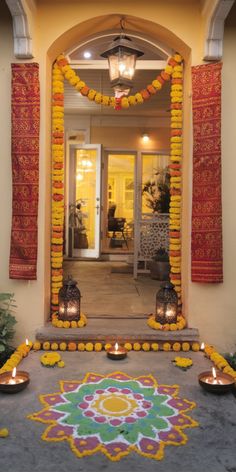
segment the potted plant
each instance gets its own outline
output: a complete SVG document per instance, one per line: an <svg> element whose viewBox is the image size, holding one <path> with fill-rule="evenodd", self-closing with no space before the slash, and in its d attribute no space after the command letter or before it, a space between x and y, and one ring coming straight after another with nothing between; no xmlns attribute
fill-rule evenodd
<svg viewBox="0 0 236 472"><path fill-rule="evenodd" d="M164 248L160 247L155 253L152 260L149 264L151 278L156 280L165 281L169 280L170 265L169 262L169 256L167 252Z"/></svg>
<svg viewBox="0 0 236 472"><path fill-rule="evenodd" d="M142 193L145 197L146 202L146 206L151 209L155 213L169 213L170 195L170 184L169 186L170 179L170 175L167 168L156 172L153 180L149 180L143 185Z"/></svg>

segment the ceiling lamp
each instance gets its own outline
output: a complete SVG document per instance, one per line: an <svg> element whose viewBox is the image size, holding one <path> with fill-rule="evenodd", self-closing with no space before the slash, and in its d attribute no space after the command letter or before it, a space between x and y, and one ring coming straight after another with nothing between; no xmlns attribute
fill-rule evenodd
<svg viewBox="0 0 236 472"><path fill-rule="evenodd" d="M123 95L128 95L129 92L133 85L133 79L135 71L136 62L136 58L142 56L144 53L138 49L133 41L129 37L125 35L124 30L124 20L123 17L120 21L121 31L120 35L113 40L110 44L107 50L100 55L103 57L108 58L110 79L112 88L114 88L116 97L119 97Z"/></svg>

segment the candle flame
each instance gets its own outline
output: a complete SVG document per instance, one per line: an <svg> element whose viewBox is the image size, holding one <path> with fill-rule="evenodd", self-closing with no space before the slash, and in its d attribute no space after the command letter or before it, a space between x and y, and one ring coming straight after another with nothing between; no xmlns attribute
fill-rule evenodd
<svg viewBox="0 0 236 472"><path fill-rule="evenodd" d="M118 343L116 342L114 347L115 347L116 352L118 349Z"/></svg>
<svg viewBox="0 0 236 472"><path fill-rule="evenodd" d="M216 370L215 367L212 367L212 374L214 378L215 380L217 376L216 374Z"/></svg>
<svg viewBox="0 0 236 472"><path fill-rule="evenodd" d="M203 341L201 344L201 350L204 350L205 348L205 343Z"/></svg>
<svg viewBox="0 0 236 472"><path fill-rule="evenodd" d="M29 344L29 341L27 337L25 342L26 346L30 345Z"/></svg>
<svg viewBox="0 0 236 472"><path fill-rule="evenodd" d="M14 367L12 373L12 378L15 378L16 376L16 367Z"/></svg>

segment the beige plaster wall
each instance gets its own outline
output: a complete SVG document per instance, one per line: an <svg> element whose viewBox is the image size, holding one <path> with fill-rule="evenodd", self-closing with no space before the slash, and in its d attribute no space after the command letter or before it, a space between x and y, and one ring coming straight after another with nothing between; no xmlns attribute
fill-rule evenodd
<svg viewBox="0 0 236 472"><path fill-rule="evenodd" d="M147 143L143 143L141 136L143 132L143 128L132 127L126 128L121 126L116 128L106 127L91 127L91 143L102 143L105 148L109 148L133 150L140 149L145 151L148 150L164 150L169 149L169 129L164 128L148 129L148 134L151 140ZM122 148L121 145L121 135L122 137Z"/></svg>
<svg viewBox="0 0 236 472"><path fill-rule="evenodd" d="M200 327L201 337L223 349L232 348L235 343L235 324L234 320L236 307L234 299L235 262L233 238L235 234L232 213L234 198L234 177L233 145L235 109L233 107L236 98L232 72L235 68L232 38L235 46L235 38L228 28L225 38L223 81L223 181L225 282L220 286L190 284L190 228L191 206L191 109L190 94L191 90L190 65L202 63L204 21L202 20L198 0L161 2L154 0L149 0L148 6L141 0L135 1L135 14L132 1L122 0L118 3L113 0L89 1L85 3L69 1L38 0L37 5L37 12L34 16L34 26L30 24L33 35L35 56L34 60L40 64L41 99L40 170L39 237L38 281L33 282L10 281L8 277L8 267L11 215L10 104L10 62L15 60L13 52L11 17L1 1L0 30L1 68L0 75L2 96L1 101L1 113L3 117L0 130L1 148L1 181L0 189L1 209L1 234L0 255L1 259L0 290L13 291L17 300L18 338L22 339L25 335L33 335L35 328L43 323L49 309L49 283L50 193L50 78L51 64L57 54L76 44L89 34L119 26L120 14L127 16L127 28L153 38L180 52L184 56L186 63L185 92L184 169L183 245L184 291L186 313L192 326Z"/></svg>
<svg viewBox="0 0 236 472"><path fill-rule="evenodd" d="M0 156L1 169L0 176L0 219L1 223L0 256L1 265L0 276L0 291L14 293L17 306L16 312L17 324L17 341L22 341L26 337L34 337L35 329L43 324L45 309L45 266L44 262L45 256L45 173L45 160L43 150L45 136L41 133L40 145L41 149L40 162L40 182L39 205L39 230L38 239L39 243L38 256L38 281L21 281L9 279L9 263L12 199L11 156L11 62L19 62L14 58L13 48L12 19L4 1L0 4L0 38L1 58L0 79L1 101L1 107L0 111L1 115L0 138L1 147Z"/></svg>
<svg viewBox="0 0 236 472"><path fill-rule="evenodd" d="M236 224L235 209L236 205L235 186L236 164L235 153L235 147L236 99L236 89L235 85L236 67L235 61L236 35L236 4L230 13L225 25L222 82L223 80L222 93L222 191L223 213L223 246L224 268L224 280L223 284L195 284L190 283L189 292L189 308L190 306L189 319L191 324L198 327L203 338L224 350L234 351L236 346L236 293L235 289L236 275L236 246L235 242L236 228Z"/></svg>

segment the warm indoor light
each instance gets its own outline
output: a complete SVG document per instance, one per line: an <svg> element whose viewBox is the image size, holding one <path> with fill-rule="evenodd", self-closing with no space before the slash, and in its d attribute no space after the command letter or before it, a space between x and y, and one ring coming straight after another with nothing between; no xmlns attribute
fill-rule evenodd
<svg viewBox="0 0 236 472"><path fill-rule="evenodd" d="M59 304L58 319L65 321L71 321L75 320L77 321L80 319L81 307L80 308L81 300L81 295L80 291L77 286L77 281L73 280L71 276L67 276L69 277L63 281L63 286L60 288L58 296L59 298Z"/></svg>
<svg viewBox="0 0 236 472"><path fill-rule="evenodd" d="M148 143L150 139L149 135L146 133L145 132L142 136L142 139L143 143Z"/></svg>
<svg viewBox="0 0 236 472"><path fill-rule="evenodd" d="M120 35L116 37L108 47L107 50L102 53L101 56L108 59L110 80L111 82L111 86L114 88L116 96L124 95L128 95L129 92L133 85L133 79L135 71L136 61L137 57L143 56L143 52L139 50L133 41L129 37L125 35L124 30L124 17L120 21L121 31Z"/></svg>
<svg viewBox="0 0 236 472"><path fill-rule="evenodd" d="M89 51L85 51L83 55L85 59L90 59L91 57L91 53Z"/></svg>
<svg viewBox="0 0 236 472"><path fill-rule="evenodd" d="M79 172L76 176L76 178L78 181L82 181L83 179L83 175L80 173Z"/></svg>

